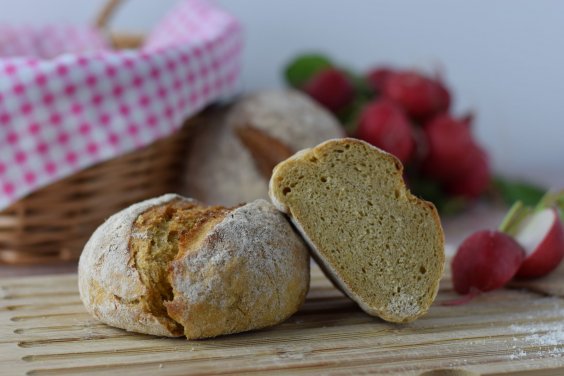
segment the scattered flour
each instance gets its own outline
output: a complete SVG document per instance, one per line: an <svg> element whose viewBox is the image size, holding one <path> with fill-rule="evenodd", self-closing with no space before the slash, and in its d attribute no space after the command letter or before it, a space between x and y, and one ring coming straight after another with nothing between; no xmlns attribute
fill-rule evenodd
<svg viewBox="0 0 564 376"><path fill-rule="evenodd" d="M514 352L510 355L510 359L522 359L528 356L538 358L545 358L549 357L556 358L564 355L564 321L557 321L550 323L539 323L515 324L510 326L510 330L516 334L521 336L512 338L514 343L520 342L522 346L516 345L513 346ZM555 306L554 317L562 317L564 314L564 309L560 306ZM527 350L520 347L524 346Z"/></svg>

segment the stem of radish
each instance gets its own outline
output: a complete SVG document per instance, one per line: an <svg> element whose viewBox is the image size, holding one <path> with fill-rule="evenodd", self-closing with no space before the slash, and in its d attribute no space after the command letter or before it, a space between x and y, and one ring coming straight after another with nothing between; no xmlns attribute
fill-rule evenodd
<svg viewBox="0 0 564 376"><path fill-rule="evenodd" d="M532 209L524 205L521 201L516 201L510 209L507 214L502 221L498 229L502 232L506 233L507 235L514 236L519 226L524 219L531 213Z"/></svg>
<svg viewBox="0 0 564 376"><path fill-rule="evenodd" d="M559 210L561 218L564 211L564 190L553 192L547 192L539 201L537 205L533 208L526 206L520 201L515 202L502 221L498 229L510 236L515 236L518 229L523 220L529 216L533 212L537 212L548 208L555 207Z"/></svg>
<svg viewBox="0 0 564 376"><path fill-rule="evenodd" d="M559 191L553 192L547 192L541 199L535 208L535 211L539 211L551 207L557 207L561 214L561 216L564 211L564 189Z"/></svg>

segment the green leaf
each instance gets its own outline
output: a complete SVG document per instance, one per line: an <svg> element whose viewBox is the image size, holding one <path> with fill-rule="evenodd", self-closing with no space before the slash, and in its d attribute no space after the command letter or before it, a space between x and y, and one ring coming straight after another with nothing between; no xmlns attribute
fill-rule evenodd
<svg viewBox="0 0 564 376"><path fill-rule="evenodd" d="M357 74L353 71L346 68L341 69L346 73L356 93L357 97L361 97L365 99L373 99L376 93L373 89L372 85L367 81L365 77Z"/></svg>
<svg viewBox="0 0 564 376"><path fill-rule="evenodd" d="M339 120L344 127L348 136L354 136L358 125L358 121L361 113L364 106L370 102L370 99L360 95L357 95L350 104L345 107L338 115Z"/></svg>
<svg viewBox="0 0 564 376"><path fill-rule="evenodd" d="M337 114L346 131L349 136L354 136L355 133L358 126L358 121L363 108L375 98L375 92L364 77L358 75L351 70L346 68L343 68L355 91L355 97L348 105Z"/></svg>
<svg viewBox="0 0 564 376"><path fill-rule="evenodd" d="M499 193L503 200L507 205L511 205L517 201L521 201L524 205L531 206L535 206L544 195L546 193L546 189L536 185L521 181L509 180L498 176L493 179L493 183L495 190Z"/></svg>
<svg viewBox="0 0 564 376"><path fill-rule="evenodd" d="M332 67L331 61L326 57L320 54L311 53L309 54L304 54L297 57L286 66L284 73L287 83L294 88L300 88L316 73L324 69Z"/></svg>
<svg viewBox="0 0 564 376"><path fill-rule="evenodd" d="M434 204L441 215L450 215L458 213L462 211L467 207L468 203L466 199L459 197L450 197L444 192L438 182L420 177L409 176L409 187L411 192L415 195ZM407 175L411 175L408 168Z"/></svg>

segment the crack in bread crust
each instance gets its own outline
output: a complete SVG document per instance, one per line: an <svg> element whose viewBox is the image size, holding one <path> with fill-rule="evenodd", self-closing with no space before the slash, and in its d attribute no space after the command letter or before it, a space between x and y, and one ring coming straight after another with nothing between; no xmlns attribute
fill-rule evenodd
<svg viewBox="0 0 564 376"><path fill-rule="evenodd" d="M220 223L211 223L208 228L203 228L200 236L196 235L184 255L173 261L171 274L175 300L165 303L171 316L184 324L186 338L198 339L262 328L279 323L297 311L305 299L309 285L309 256L305 245L282 214L264 200L258 200L231 211Z"/></svg>
<svg viewBox="0 0 564 376"><path fill-rule="evenodd" d="M81 255L78 278L81 298L87 311L104 323L130 331L172 337L184 335L189 339L207 338L265 327L277 324L296 312L303 302L309 286L309 257L306 246L282 214L262 199L235 209L201 207L201 203L174 195L166 195L133 205L112 216L94 232Z"/></svg>
<svg viewBox="0 0 564 376"><path fill-rule="evenodd" d="M183 327L169 315L164 303L173 300L173 290L169 280L170 264L182 251L180 245L190 239L191 233L201 227L203 223L215 218L222 219L230 209L219 207L205 207L196 202L179 200L175 200L168 203L151 208L140 214L133 224L129 247L134 268L139 271L141 282L147 287L147 294L140 299L144 307L167 326L174 333L183 334Z"/></svg>

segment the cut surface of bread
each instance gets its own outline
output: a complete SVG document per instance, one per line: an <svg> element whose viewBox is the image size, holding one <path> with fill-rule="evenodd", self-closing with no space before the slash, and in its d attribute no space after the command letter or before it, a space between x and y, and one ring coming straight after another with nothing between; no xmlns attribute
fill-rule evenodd
<svg viewBox="0 0 564 376"><path fill-rule="evenodd" d="M403 167L395 157L362 141L351 139L338 139L325 142L312 149L302 151L275 167L270 183L270 197L277 208L288 214L309 244L317 261L336 285L354 300L368 313L392 322L410 322L425 313L435 298L444 264L444 237L437 212L432 204L414 197L405 187L402 176Z"/></svg>
<svg viewBox="0 0 564 376"><path fill-rule="evenodd" d="M309 285L309 257L306 246L287 220L273 205L261 199L236 208L208 207L194 200L171 194L133 205L114 215L97 229L85 247L79 262L79 291L85 307L93 316L110 325L137 332L165 336L185 336L190 339L198 339L262 328L277 324L295 313L304 301Z"/></svg>

